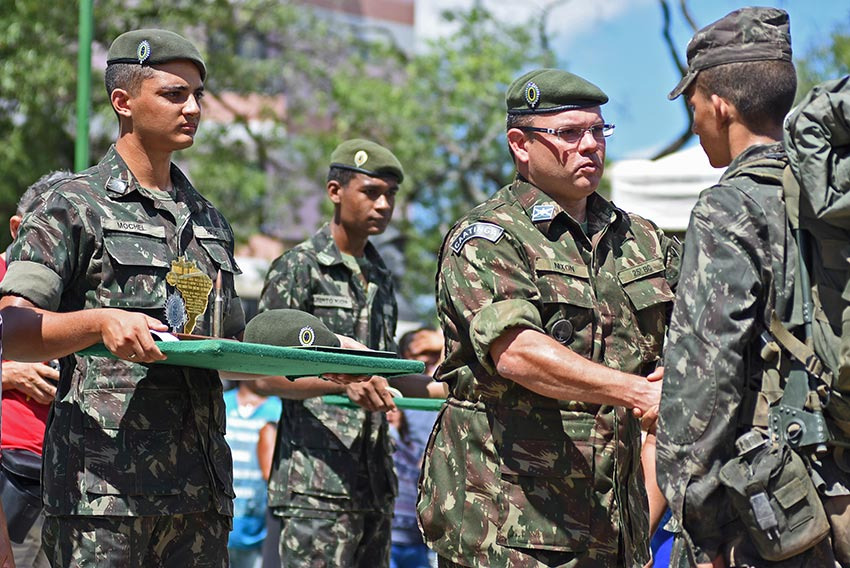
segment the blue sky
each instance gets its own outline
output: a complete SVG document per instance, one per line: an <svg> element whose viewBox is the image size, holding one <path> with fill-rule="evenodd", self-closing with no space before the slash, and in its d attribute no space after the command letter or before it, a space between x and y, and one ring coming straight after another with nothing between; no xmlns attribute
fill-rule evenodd
<svg viewBox="0 0 850 568"><path fill-rule="evenodd" d="M603 109L607 121L617 123L616 134L609 140L608 153L610 159L645 157L674 140L685 127L686 117L682 102L669 102L666 96L680 78L661 36L662 14L658 0L525 0L519 10L515 0L484 0L484 4L506 18L517 21L537 15L545 5L558 4L548 21L548 29L559 58L559 66L588 78L606 91L611 100ZM774 0L770 5L784 9L790 13L792 39L795 56L804 54L825 42L838 25L850 23L850 3L846 0ZM701 27L746 4L728 0L689 0L689 6L694 20ZM435 17L440 8L469 4L470 0L424 0L422 9L417 2L417 28L428 27L428 17ZM674 36L679 54L684 59L685 49L692 32L678 12L678 0L670 0L674 20Z"/></svg>
<svg viewBox="0 0 850 568"><path fill-rule="evenodd" d="M558 37L559 63L565 68L594 81L608 93L611 102L604 108L606 120L617 123L617 130L608 147L609 158L644 157L670 142L685 128L686 116L681 101L671 102L665 97L680 77L661 38L662 16L658 2L637 2L610 19L597 18L595 23L569 38ZM845 0L786 0L772 5L788 10L791 20L792 45L796 56L807 53L814 47L822 44L839 24L850 22L850 4ZM691 1L692 15L699 26L705 25L740 7L740 3L723 0ZM681 17L676 17L675 37L682 59L691 33Z"/></svg>

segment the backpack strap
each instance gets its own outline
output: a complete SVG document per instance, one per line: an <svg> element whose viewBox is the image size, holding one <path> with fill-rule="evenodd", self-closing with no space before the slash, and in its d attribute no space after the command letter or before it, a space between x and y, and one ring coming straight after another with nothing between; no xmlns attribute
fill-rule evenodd
<svg viewBox="0 0 850 568"><path fill-rule="evenodd" d="M804 365L807 371L812 375L818 378L819 381L829 389L832 385L832 377L830 372L824 370L824 366L820 359L811 347L799 339L790 332L780 320L776 313L772 311L769 326L769 330L775 341L788 353L795 359Z"/></svg>

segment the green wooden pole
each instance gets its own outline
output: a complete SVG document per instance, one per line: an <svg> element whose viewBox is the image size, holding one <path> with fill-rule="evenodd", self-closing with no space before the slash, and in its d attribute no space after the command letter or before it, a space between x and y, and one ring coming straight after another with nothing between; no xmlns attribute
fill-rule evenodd
<svg viewBox="0 0 850 568"><path fill-rule="evenodd" d="M78 42L78 73L76 110L77 122L74 166L76 172L85 169L89 166L89 125L91 101L91 60L93 33L93 0L80 0Z"/></svg>

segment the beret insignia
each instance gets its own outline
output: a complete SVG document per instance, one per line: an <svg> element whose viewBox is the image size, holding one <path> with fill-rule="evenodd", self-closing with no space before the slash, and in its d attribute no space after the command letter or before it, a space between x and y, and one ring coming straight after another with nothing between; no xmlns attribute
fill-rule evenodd
<svg viewBox="0 0 850 568"><path fill-rule="evenodd" d="M140 64L144 63L151 55L151 46L148 40L143 40L138 45L136 54Z"/></svg>
<svg viewBox="0 0 850 568"><path fill-rule="evenodd" d="M368 155L366 151L360 149L354 156L354 160L356 167L362 167L366 163L368 159Z"/></svg>
<svg viewBox="0 0 850 568"><path fill-rule="evenodd" d="M532 108L536 108L539 103L540 99L540 89L535 83L531 81L527 83L525 90L525 98L528 106Z"/></svg>
<svg viewBox="0 0 850 568"><path fill-rule="evenodd" d="M315 340L315 333L312 327L308 326L305 326L300 329L299 334L299 341L302 346L309 346L313 344Z"/></svg>
<svg viewBox="0 0 850 568"><path fill-rule="evenodd" d="M483 238L495 244L500 240L504 233L504 229L492 223L480 222L476 222L464 229L451 243L451 248L457 255L467 242L475 238Z"/></svg>

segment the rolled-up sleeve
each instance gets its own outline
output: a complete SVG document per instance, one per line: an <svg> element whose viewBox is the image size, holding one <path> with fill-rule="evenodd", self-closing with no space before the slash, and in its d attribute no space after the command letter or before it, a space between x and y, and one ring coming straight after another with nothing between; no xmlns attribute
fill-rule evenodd
<svg viewBox="0 0 850 568"><path fill-rule="evenodd" d="M517 327L528 328L543 332L539 303L540 293L535 283L529 276L533 271L519 243L506 231L495 243L485 238L475 238L466 242L457 252L447 245L444 253L439 274L438 295L441 310L450 317L458 328L468 332L476 358L489 373L495 374L495 367L489 352L492 343L508 329ZM458 234L465 227L460 225L453 234Z"/></svg>

